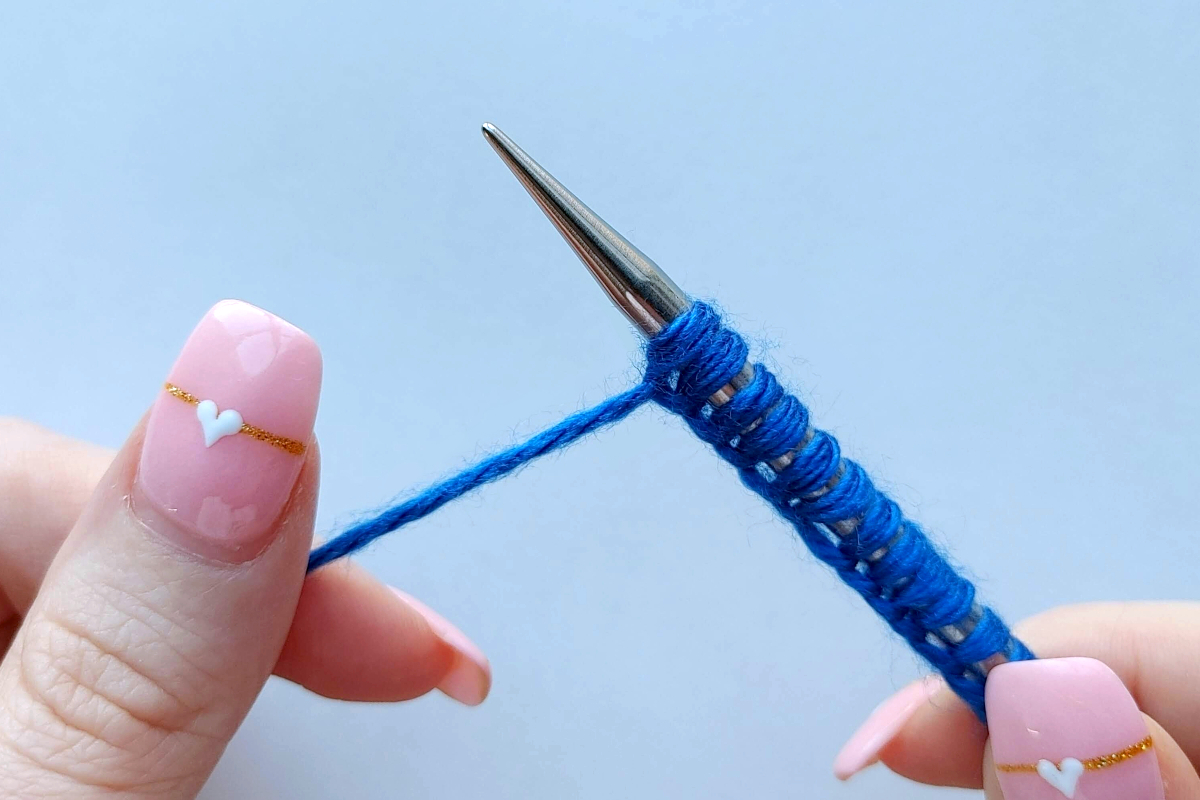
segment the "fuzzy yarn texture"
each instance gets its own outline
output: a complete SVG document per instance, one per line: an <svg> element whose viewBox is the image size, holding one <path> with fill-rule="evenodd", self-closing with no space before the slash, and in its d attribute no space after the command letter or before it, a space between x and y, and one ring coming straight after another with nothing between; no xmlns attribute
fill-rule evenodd
<svg viewBox="0 0 1200 800"><path fill-rule="evenodd" d="M647 343L645 376L637 386L569 417L521 443L486 458L415 495L357 523L310 553L309 571L361 549L379 537L426 516L455 499L624 418L650 400L682 417L692 431L737 471L744 484L770 504L790 524L815 556L830 566L984 719L984 686L987 668L997 662L1032 659L1033 655L993 611L977 601L975 586L958 572L915 522L906 519L895 502L878 490L860 465L842 457L836 439L811 425L808 410L760 364L753 364L753 378L721 406L708 399L740 374L750 352L744 338L725 325L713 307L698 301Z"/></svg>

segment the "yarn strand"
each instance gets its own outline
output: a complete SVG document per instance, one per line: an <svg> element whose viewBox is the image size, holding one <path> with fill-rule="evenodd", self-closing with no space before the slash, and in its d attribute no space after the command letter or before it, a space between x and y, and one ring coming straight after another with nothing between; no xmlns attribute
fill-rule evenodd
<svg viewBox="0 0 1200 800"><path fill-rule="evenodd" d="M311 552L307 568L310 572L328 563L361 549L380 537L431 514L448 503L482 486L506 476L545 454L562 449L597 430L622 420L650 399L652 388L644 382L630 390L607 399L594 407L578 412L523 442L486 458L373 517L361 521Z"/></svg>
<svg viewBox="0 0 1200 800"><path fill-rule="evenodd" d="M692 431L737 471L742 481L787 520L815 556L827 564L939 673L983 720L985 675L994 664L1035 657L992 610L978 602L974 585L951 565L916 523L906 518L895 502L877 489L861 465L842 457L835 437L810 425L809 411L761 364L753 364L753 378L719 406L709 399L740 374L750 351L742 336L724 326L716 310L698 301L646 344L646 370L638 386L568 418L526 441L476 463L419 494L349 528L310 554L309 571L362 548L377 538L432 513L450 501L623 418L651 400L682 417Z"/></svg>

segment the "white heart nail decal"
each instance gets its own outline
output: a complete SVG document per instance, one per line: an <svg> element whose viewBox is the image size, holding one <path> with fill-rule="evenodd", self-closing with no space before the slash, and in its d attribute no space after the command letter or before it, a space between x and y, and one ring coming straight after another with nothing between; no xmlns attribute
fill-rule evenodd
<svg viewBox="0 0 1200 800"><path fill-rule="evenodd" d="M218 408L215 402L211 400L202 400L197 406L196 414L202 426L206 447L210 447L223 437L238 433L243 426L243 418L237 410L227 409L218 414Z"/></svg>
<svg viewBox="0 0 1200 800"><path fill-rule="evenodd" d="M1036 766L1038 774L1048 783L1059 791L1069 800L1074 797L1078 781L1084 770L1084 765L1076 758L1065 758L1057 765L1050 761L1044 759L1039 761Z"/></svg>

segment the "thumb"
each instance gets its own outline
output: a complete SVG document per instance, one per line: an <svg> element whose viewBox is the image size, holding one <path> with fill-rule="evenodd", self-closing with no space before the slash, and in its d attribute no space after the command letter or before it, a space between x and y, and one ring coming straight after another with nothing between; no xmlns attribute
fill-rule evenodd
<svg viewBox="0 0 1200 800"><path fill-rule="evenodd" d="M1178 744L1157 723L1143 714L1117 674L1097 659L1073 657L1002 664L989 673L986 694L990 740L984 763L984 782L988 800L1057 800L1062 797L1099 800L1200 800L1200 778Z"/></svg>
<svg viewBox="0 0 1200 800"><path fill-rule="evenodd" d="M288 631L304 576L316 497L317 457L311 438L322 372L318 348L306 334L267 312L233 300L214 306L192 333L148 417L118 455L50 568L39 594L0 667L0 796L30 796L191 798L196 795L271 672Z"/></svg>
<svg viewBox="0 0 1200 800"><path fill-rule="evenodd" d="M1087 656L1112 670L1144 714L1171 734L1170 742L1151 731L1171 798L1186 782L1162 760L1168 743L1181 751L1182 765L1200 764L1200 696L1196 681L1196 665L1200 659L1200 602L1139 602L1135 603L1098 603L1061 607L1021 622L1015 632L1044 660L997 667L989 676L989 692L996 692L992 679L1029 671L1037 675L1041 665L1055 658ZM988 732L968 707L939 680L926 680L908 686L880 706L846 744L835 763L835 773L845 780L876 761L883 761L891 770L910 779L938 786L981 787L981 761ZM987 699L993 747L997 747L996 722L994 704L1016 707L1016 703ZM1097 681L1088 683L1112 697L1118 692L1111 680L1100 680L1096 672ZM1130 743L1082 741L1087 750L1099 745ZM1077 721L1076 727L1085 731L1099 726ZM1103 753L1080 754L1080 760ZM1054 757L1049 751L1038 757Z"/></svg>
<svg viewBox="0 0 1200 800"><path fill-rule="evenodd" d="M1143 715L1146 728L1152 741L1155 761L1161 772L1162 784L1161 793L1154 794L1158 789L1151 782L1144 786L1151 794L1145 796L1158 797L1167 800L1200 800L1200 781L1191 763L1177 742L1153 718ZM1044 787L1035 781L1034 788L1042 793L1021 793L1018 786L1006 797L990 742L985 749L983 760L983 783L985 800L1018 800L1022 798L1047 796L1058 800L1061 793L1052 788ZM1084 795L1081 776L1076 785L1074 800L1086 800L1090 798L1113 797L1125 800L1139 796L1125 794L1126 786L1107 785L1108 793L1094 791Z"/></svg>

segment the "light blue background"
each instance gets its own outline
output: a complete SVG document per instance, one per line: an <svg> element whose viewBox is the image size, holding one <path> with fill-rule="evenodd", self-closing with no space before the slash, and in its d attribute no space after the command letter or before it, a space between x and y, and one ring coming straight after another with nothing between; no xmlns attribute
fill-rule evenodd
<svg viewBox="0 0 1200 800"><path fill-rule="evenodd" d="M846 446L974 572L989 600L1013 620L1056 604L1104 598L1196 597L1200 304L1200 12L1195 4L1024 3L1002 10L961 3L315 3L23 3L0 9L0 410L116 447L149 402L189 329L214 300L235 295L272 309L310 331L323 346L328 371L318 428L325 460L321 529L634 381L637 340L477 132L492 119L696 295L718 299ZM221 764L204 797L373 798L934 797L878 769L842 788L828 774L839 744L886 694L920 673L914 658L674 419L649 411L385 541L361 559L376 574L419 595L460 625L491 655L496 684L485 706L466 710L438 695L395 707L337 704L273 681Z"/></svg>

